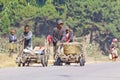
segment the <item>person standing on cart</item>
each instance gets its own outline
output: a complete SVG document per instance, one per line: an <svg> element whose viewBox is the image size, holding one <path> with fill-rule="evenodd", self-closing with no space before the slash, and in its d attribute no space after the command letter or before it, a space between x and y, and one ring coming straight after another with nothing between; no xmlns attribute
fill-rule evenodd
<svg viewBox="0 0 120 80"><path fill-rule="evenodd" d="M31 33L29 25L25 25L24 30L24 32L22 34L22 38L24 41L24 49L28 48L32 49L32 31Z"/></svg>
<svg viewBox="0 0 120 80"><path fill-rule="evenodd" d="M54 59L57 52L58 46L59 43L64 41L64 37L65 31L63 28L63 24L62 20L58 20L57 25L58 26L53 29L53 33L52 37L53 35L53 39L54 53Z"/></svg>
<svg viewBox="0 0 120 80"><path fill-rule="evenodd" d="M72 30L69 30L71 29L67 26L65 26L65 31L64 38L64 42L73 42L73 34Z"/></svg>

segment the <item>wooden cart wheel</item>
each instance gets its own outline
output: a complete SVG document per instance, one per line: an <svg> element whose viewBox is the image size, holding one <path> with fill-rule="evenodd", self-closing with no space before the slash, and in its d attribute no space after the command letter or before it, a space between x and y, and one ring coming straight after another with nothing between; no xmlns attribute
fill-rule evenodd
<svg viewBox="0 0 120 80"><path fill-rule="evenodd" d="M45 60L45 66L48 66L48 63L49 55L46 55Z"/></svg>
<svg viewBox="0 0 120 80"><path fill-rule="evenodd" d="M44 68L46 66L45 61L46 63L45 59L45 55L41 55L41 63Z"/></svg>
<svg viewBox="0 0 120 80"><path fill-rule="evenodd" d="M84 66L85 64L85 59L81 57L80 59L79 57L80 66Z"/></svg>
<svg viewBox="0 0 120 80"><path fill-rule="evenodd" d="M69 65L70 65L70 62L68 62L64 64Z"/></svg>
<svg viewBox="0 0 120 80"><path fill-rule="evenodd" d="M62 62L60 58L58 57L54 63L54 65L58 66L62 66Z"/></svg>

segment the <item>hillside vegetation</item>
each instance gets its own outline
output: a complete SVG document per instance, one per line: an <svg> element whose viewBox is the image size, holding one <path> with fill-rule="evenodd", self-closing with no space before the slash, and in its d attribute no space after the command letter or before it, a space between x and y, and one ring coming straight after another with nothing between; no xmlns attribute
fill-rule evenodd
<svg viewBox="0 0 120 80"><path fill-rule="evenodd" d="M17 31L18 36L21 33L22 29L22 28L25 24L29 24L34 33L35 37L41 37L41 36L49 34L56 25L56 21L59 19L61 19L64 21L64 25L68 25L74 32L75 36L80 37L84 37L90 35L89 40L89 42L90 44L95 42L95 43L99 44L99 48L106 54L108 54L107 48L108 49L111 42L112 38L116 37L116 38L120 39L120 0L0 0L0 34L5 36L6 35L7 35L10 29L14 27Z"/></svg>

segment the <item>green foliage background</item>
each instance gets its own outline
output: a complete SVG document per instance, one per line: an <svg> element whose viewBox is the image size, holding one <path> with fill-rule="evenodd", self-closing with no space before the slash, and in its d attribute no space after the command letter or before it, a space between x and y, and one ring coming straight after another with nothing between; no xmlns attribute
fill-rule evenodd
<svg viewBox="0 0 120 80"><path fill-rule="evenodd" d="M36 27L35 26L36 21L38 24L39 22L39 24L37 28L40 30L34 32L39 34L36 35L42 35L46 34L43 32L48 31L45 29L49 29L52 30L51 26L52 27L56 25L51 23L53 22L54 23L57 21L55 20L61 19L64 21L65 25L69 25L74 31L77 36L81 36L81 33L82 35L84 29L90 28L94 26L96 26L101 34L107 30L109 30L115 37L120 38L120 0L0 0L0 28L4 34L8 33L9 29L12 27L18 27L17 23L21 24L19 25L20 27L22 23L26 24L30 24L30 25L34 31ZM39 18L38 22L37 21L36 18ZM88 30L88 33L90 33L90 30Z"/></svg>

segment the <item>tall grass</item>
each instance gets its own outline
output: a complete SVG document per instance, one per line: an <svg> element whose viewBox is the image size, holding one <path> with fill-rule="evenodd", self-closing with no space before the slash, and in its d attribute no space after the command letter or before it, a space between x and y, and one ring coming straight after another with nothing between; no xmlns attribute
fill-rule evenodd
<svg viewBox="0 0 120 80"><path fill-rule="evenodd" d="M9 54L0 54L0 68L11 67L15 67L16 66L15 59L15 55L11 58L7 55Z"/></svg>
<svg viewBox="0 0 120 80"><path fill-rule="evenodd" d="M9 43L8 38L3 38L1 39L0 40L0 53L8 53L9 49Z"/></svg>

